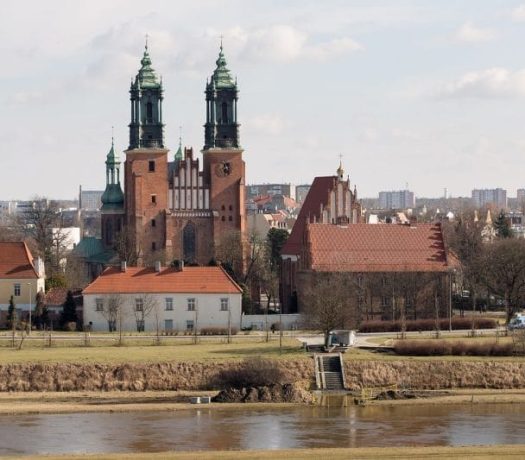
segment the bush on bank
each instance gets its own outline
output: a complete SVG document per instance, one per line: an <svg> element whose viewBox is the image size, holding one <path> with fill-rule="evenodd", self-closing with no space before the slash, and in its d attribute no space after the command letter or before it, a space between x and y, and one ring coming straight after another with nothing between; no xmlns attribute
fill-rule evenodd
<svg viewBox="0 0 525 460"><path fill-rule="evenodd" d="M497 328L498 324L495 319L482 317L478 318L458 317L454 317L451 322L453 330L468 329L492 329ZM382 332L401 332L403 323L399 320L395 321L377 321L366 321L362 322L359 328L359 332L365 333ZM406 331L430 331L436 329L436 323L435 319L422 319L418 320L406 320ZM449 320L446 318L438 320L440 330L448 330L449 326Z"/></svg>

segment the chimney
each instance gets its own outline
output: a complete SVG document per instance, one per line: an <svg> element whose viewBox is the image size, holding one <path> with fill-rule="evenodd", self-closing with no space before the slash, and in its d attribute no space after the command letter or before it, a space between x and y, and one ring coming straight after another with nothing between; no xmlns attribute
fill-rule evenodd
<svg viewBox="0 0 525 460"><path fill-rule="evenodd" d="M159 273L161 270L161 263L160 261L156 261L155 264L155 272Z"/></svg>
<svg viewBox="0 0 525 460"><path fill-rule="evenodd" d="M120 264L121 272L126 272L127 270L127 265L126 261L121 261L121 266Z"/></svg>

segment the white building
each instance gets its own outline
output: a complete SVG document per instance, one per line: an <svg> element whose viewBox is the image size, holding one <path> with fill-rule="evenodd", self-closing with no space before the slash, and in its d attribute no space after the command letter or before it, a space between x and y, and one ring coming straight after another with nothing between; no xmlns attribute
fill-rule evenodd
<svg viewBox="0 0 525 460"><path fill-rule="evenodd" d="M120 320L124 331L156 331L157 327L163 331L184 331L214 327L241 329L241 304L242 290L221 267L202 267L162 268L158 263L155 268L126 268L124 263L122 268L110 267L83 290L84 298L83 317L84 325L91 325L93 331L117 330Z"/></svg>

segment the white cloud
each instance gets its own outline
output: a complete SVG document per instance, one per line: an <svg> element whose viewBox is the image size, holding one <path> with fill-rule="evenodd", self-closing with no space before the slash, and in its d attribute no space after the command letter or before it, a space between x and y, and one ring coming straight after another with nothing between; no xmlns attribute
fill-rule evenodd
<svg viewBox="0 0 525 460"><path fill-rule="evenodd" d="M525 96L525 69L517 71L513 71L503 68L490 68L480 71L467 73L455 81L445 85L439 92L440 96L445 97L486 98L492 98L518 96Z"/></svg>
<svg viewBox="0 0 525 460"><path fill-rule="evenodd" d="M285 121L280 115L274 113L272 114L264 114L252 116L248 117L246 121L243 123L245 128L249 130L267 135L277 135L283 133L288 124Z"/></svg>
<svg viewBox="0 0 525 460"><path fill-rule="evenodd" d="M512 19L517 22L521 22L525 21L525 4L519 6L514 9L513 10L511 14Z"/></svg>
<svg viewBox="0 0 525 460"><path fill-rule="evenodd" d="M455 35L456 40L461 42L470 43L474 43L487 42L492 40L496 37L496 33L491 29L487 28L483 28L475 26L472 22L466 22L459 28Z"/></svg>

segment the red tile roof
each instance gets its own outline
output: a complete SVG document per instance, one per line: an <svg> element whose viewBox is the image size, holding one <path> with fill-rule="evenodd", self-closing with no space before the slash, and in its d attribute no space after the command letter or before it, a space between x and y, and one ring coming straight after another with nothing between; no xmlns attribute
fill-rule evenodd
<svg viewBox="0 0 525 460"><path fill-rule="evenodd" d="M52 287L45 295L45 301L46 305L51 306L60 306L64 304L67 297L67 293L69 289L62 287ZM75 301L77 305L81 305L81 300L80 298L82 293L80 289L73 289L72 291Z"/></svg>
<svg viewBox="0 0 525 460"><path fill-rule="evenodd" d="M306 257L308 268L319 271L383 272L405 271L445 272L454 265L447 257L440 224L420 224L412 226L407 225L385 224L363 224L350 224L346 227L327 224L310 224L307 228L307 238Z"/></svg>
<svg viewBox="0 0 525 460"><path fill-rule="evenodd" d="M9 279L31 279L38 278L38 276L34 269L32 262L33 258L29 249L24 242L0 242L0 278Z"/></svg>
<svg viewBox="0 0 525 460"><path fill-rule="evenodd" d="M159 272L155 272L154 268L130 267L124 272L115 267L109 267L100 276L84 289L83 294L134 293L229 293L236 294L243 291L221 267L186 267L181 271L174 268L164 268Z"/></svg>
<svg viewBox="0 0 525 460"><path fill-rule="evenodd" d="M320 220L320 215L321 205L326 206L329 198L330 192L334 187L334 184L337 179L337 176L325 176L315 178L304 201L296 221L291 232L290 236L281 250L281 254L292 255L299 255L301 251L303 235L306 222L314 222L314 216L316 220Z"/></svg>

